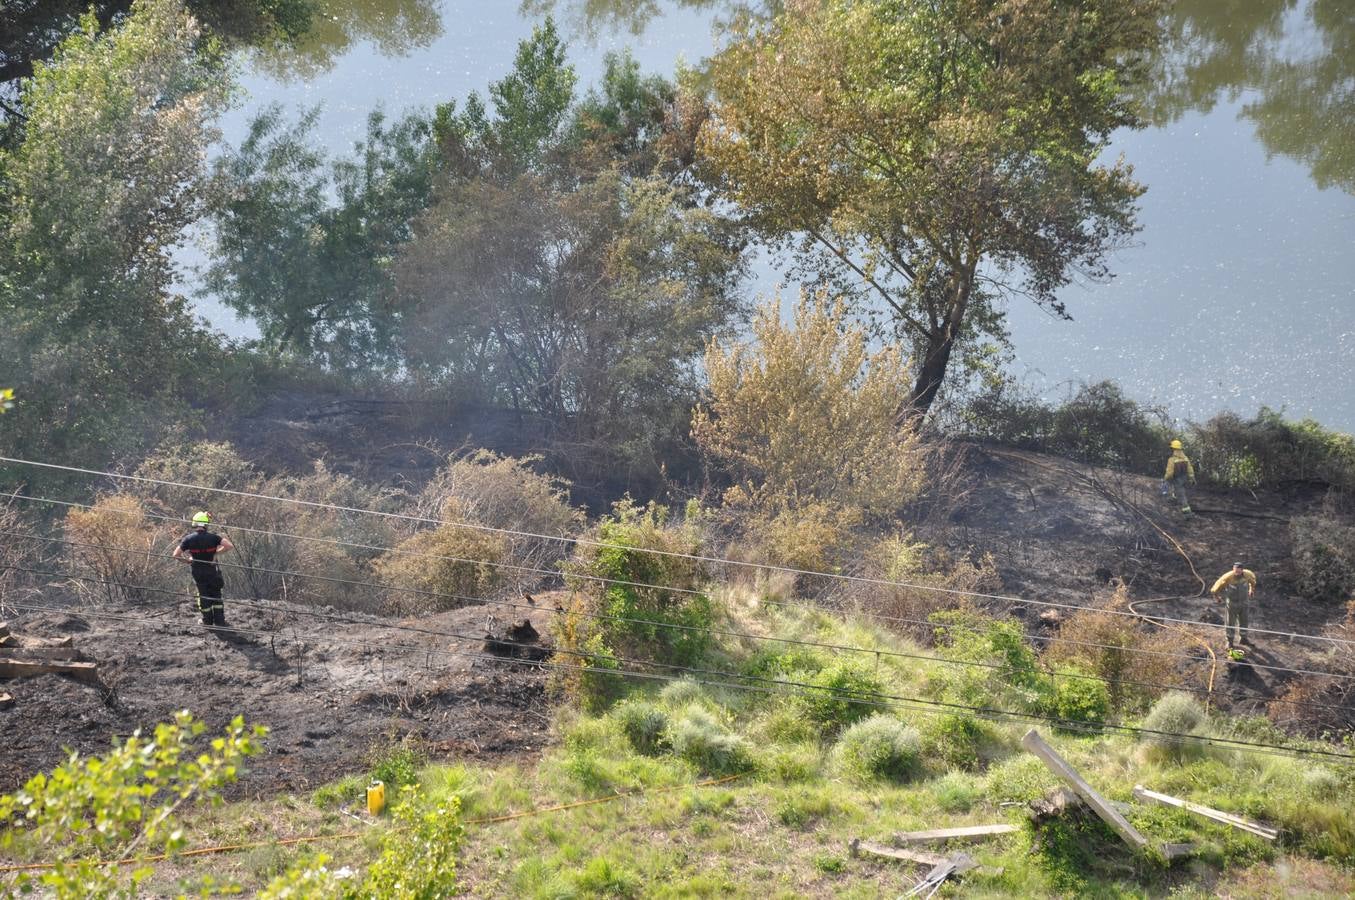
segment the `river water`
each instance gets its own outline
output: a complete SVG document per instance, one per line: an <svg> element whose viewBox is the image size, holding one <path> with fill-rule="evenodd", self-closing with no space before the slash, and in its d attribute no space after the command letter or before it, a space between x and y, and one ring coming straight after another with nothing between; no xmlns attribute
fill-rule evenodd
<svg viewBox="0 0 1355 900"><path fill-rule="evenodd" d="M1177 417L1203 418L1223 408L1249 415L1264 405L1355 433L1355 2L1344 0L1178 0L1171 23L1172 50L1164 56L1150 100L1155 126L1119 135L1111 152L1124 154L1149 189L1141 204L1142 233L1114 262L1111 283L1070 286L1063 295L1075 321L1057 321L1026 302L1014 301L1009 311L1017 376L1047 396L1061 397L1077 382L1114 378L1136 399L1164 405ZM728 9L717 0L615 2L611 0L487 0L326 0L324 25L288 71L266 58L245 63L241 78L247 97L222 123L225 141L239 142L252 115L274 101L292 109L324 105L318 133L332 151L343 152L361 137L366 116L378 104L393 113L479 92L509 70L516 45L551 7L568 38L581 87L597 80L605 51L629 48L645 70L671 74L679 57L694 63L713 52L715 23ZM251 327L205 297L198 306L214 325L239 336ZM748 289L768 293L781 280L773 260L762 260Z"/></svg>

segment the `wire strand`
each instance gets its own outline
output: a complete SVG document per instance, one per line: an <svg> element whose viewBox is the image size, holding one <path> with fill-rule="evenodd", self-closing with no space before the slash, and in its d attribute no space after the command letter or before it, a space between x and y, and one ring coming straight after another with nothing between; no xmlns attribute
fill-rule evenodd
<svg viewBox="0 0 1355 900"><path fill-rule="evenodd" d="M884 708L893 702L913 711L951 714L960 712L1001 721L1047 723L1063 729L1088 733L1114 733L1151 736L1158 739L1289 755L1295 754L1355 762L1355 755L1330 751L1224 738L1209 737L1109 723L1092 724L1038 713L1030 713L871 691L849 690L786 679L776 679L707 670L673 664L643 663L692 674L716 674L759 681L767 686L666 675L605 667L519 659L469 651L393 643L379 643L323 636L309 639L314 643L360 646L375 649L462 657L562 671L569 671L662 682L687 680L713 687L784 696L806 696L808 691L832 695L845 702ZM138 616L127 616L21 603L7 603L11 608L62 613L93 617L164 624L162 620ZM213 627L214 631L275 637L276 633L232 626Z"/></svg>
<svg viewBox="0 0 1355 900"><path fill-rule="evenodd" d="M252 499L274 501L319 509L369 515L406 522L454 527L518 537L559 542L602 549L615 549L747 569L755 569L793 575L846 581L896 589L901 588L942 594L1061 609L1089 610L1138 619L1136 614L1118 610L1105 609L913 583L761 563L651 548L633 547L585 538L550 535L500 527L369 509L204 485L0 456L2 462L156 485L209 492ZM1251 633L1319 641L1348 646L1355 645L1355 641L1320 635L1252 628ZM1197 627L1226 629L1226 623L1204 623L1162 616L1160 621ZM683 589L631 582L634 586L679 591Z"/></svg>
<svg viewBox="0 0 1355 900"><path fill-rule="evenodd" d="M1010 666L974 660L960 660L884 648L871 648L825 642L775 637L712 627L699 627L582 612L586 616L602 620L692 631L742 639L772 642L883 657L910 659L954 666L963 666L1008 671ZM1109 685L1122 685L1163 690L1180 690L1208 695L1211 690L1184 685L1128 679L1114 679L1086 673L1051 670L1043 673L1052 678L1093 681ZM368 624L395 630L468 640L478 640L474 636L419 628L401 624L360 620L312 610L292 610L293 615L307 616L354 624ZM73 546L128 553L171 562L172 557L154 552L37 535L0 529L0 534ZM1222 695L1245 702L1271 702L1297 707L1355 712L1355 707L1311 701L1296 701L1279 698L1266 698L1231 692ZM403 590L397 586L330 578L326 576L256 567L213 561L213 565L284 575L395 590ZM273 602L266 598L227 597L233 602L267 607ZM474 605L497 605L499 601L478 597L447 595ZM176 594L177 592L151 586L112 582L135 590ZM85 578L77 573L38 572L20 567L13 568L58 577ZM524 608L556 615L571 615L567 611L534 606ZM1355 677L1336 673L1313 672L1309 674L1349 680ZM602 657L597 654L577 654L587 657L646 663L617 657ZM512 641L500 640L500 643L512 645Z"/></svg>
<svg viewBox="0 0 1355 900"><path fill-rule="evenodd" d="M352 548L392 553L419 558L508 568L538 574L544 577L562 577L562 573L554 570L515 566L503 563L342 540L252 527L220 521L217 526L244 532ZM1210 657L1088 642L1064 637L1030 634L1031 640L1186 659L1208 663ZM1166 622L1208 628L1225 628L1223 624L1159 617L1098 607L1059 605L1065 608L1096 613L1105 613L1140 621ZM575 578L601 583L660 590L689 595L706 595L706 591L618 579L584 573L569 573L565 578ZM880 621L912 625L933 630L947 628L978 633L977 629L960 626L945 625L923 620L858 609L856 614ZM15 493L8 495L16 499L53 504L70 508L93 509L93 505ZM1340 643L1355 643L1328 636L1293 634L1249 627L1248 632L1294 637L1304 637ZM1345 677L1333 673L1252 663L1254 668L1297 673ZM168 522L183 523L181 518L154 513L111 510L127 516L139 515ZM506 606L522 606L502 601L471 598L435 592L422 592L426 595L477 602L490 602ZM762 598L762 604L790 609L803 605ZM1014 603L1041 605L1042 601L1011 598ZM840 611L812 601L814 607L836 612ZM971 594L976 597L992 597L996 595ZM412 592L416 589L399 589Z"/></svg>

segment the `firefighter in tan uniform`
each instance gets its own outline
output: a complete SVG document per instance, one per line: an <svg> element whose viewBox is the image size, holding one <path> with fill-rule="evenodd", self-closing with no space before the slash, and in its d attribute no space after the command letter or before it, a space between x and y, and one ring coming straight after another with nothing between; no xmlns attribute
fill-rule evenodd
<svg viewBox="0 0 1355 900"><path fill-rule="evenodd" d="M1254 595L1257 582L1254 572L1244 568L1242 562L1235 562L1231 570L1217 579L1210 591L1215 600L1226 603L1225 633L1229 655L1234 659L1241 659L1241 645L1251 643L1245 639L1248 626L1248 607Z"/></svg>

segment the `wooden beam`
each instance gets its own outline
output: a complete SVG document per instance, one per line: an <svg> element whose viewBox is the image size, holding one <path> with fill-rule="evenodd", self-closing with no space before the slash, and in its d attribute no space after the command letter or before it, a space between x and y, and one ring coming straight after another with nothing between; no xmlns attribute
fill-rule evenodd
<svg viewBox="0 0 1355 900"><path fill-rule="evenodd" d="M1133 792L1136 799L1142 802L1154 802L1183 809L1214 821L1255 835L1269 841L1277 840L1279 833L1277 829L1199 804L1149 790L1141 785L1136 785Z"/></svg>
<svg viewBox="0 0 1355 900"><path fill-rule="evenodd" d="M14 678L29 677L46 674L59 674L68 675L78 680L90 683L98 683L96 664L92 662L43 662L0 659L0 678Z"/></svg>
<svg viewBox="0 0 1355 900"><path fill-rule="evenodd" d="M27 648L7 646L0 648L0 660L79 660L83 658L79 650L72 647L41 647Z"/></svg>
<svg viewBox="0 0 1355 900"><path fill-rule="evenodd" d="M885 858L922 864L932 866L940 865L948 859L940 855L923 851L894 848L857 838L850 841L849 848L852 856L858 856L863 853Z"/></svg>
<svg viewBox="0 0 1355 900"><path fill-rule="evenodd" d="M1030 752L1040 758L1051 771L1071 787L1093 810L1110 827L1127 843L1136 850L1143 850L1149 842L1112 804L1096 791L1064 760L1042 739L1035 729L1030 729L1022 739L1022 745Z"/></svg>
<svg viewBox="0 0 1355 900"><path fill-rule="evenodd" d="M897 833L893 836L897 845L904 846L911 844L937 842L952 840L975 840L997 835L1013 833L1020 830L1018 826L1007 824L970 826L910 832Z"/></svg>
<svg viewBox="0 0 1355 900"><path fill-rule="evenodd" d="M1162 850L1164 857L1169 861L1173 861L1177 859L1189 857L1195 854L1197 845L1193 843L1162 843Z"/></svg>

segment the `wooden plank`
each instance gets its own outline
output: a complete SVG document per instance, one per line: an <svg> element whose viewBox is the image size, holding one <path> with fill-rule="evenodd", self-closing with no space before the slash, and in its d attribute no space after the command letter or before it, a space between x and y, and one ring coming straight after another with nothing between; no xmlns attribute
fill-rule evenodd
<svg viewBox="0 0 1355 900"><path fill-rule="evenodd" d="M1130 824L1118 810L1079 776L1077 772L1044 741L1035 729L1030 729L1022 739L1022 746L1041 759L1050 770L1077 792L1101 819L1135 850L1141 850L1149 844L1148 840Z"/></svg>
<svg viewBox="0 0 1355 900"><path fill-rule="evenodd" d="M79 660L83 658L79 650L72 647L35 647L31 648L13 647L2 647L0 651L0 660L14 659L21 660Z"/></svg>
<svg viewBox="0 0 1355 900"><path fill-rule="evenodd" d="M885 858L916 863L931 866L941 865L947 861L946 857L936 854L923 851L895 848L857 838L850 841L849 848L853 857L864 853Z"/></svg>
<svg viewBox="0 0 1355 900"><path fill-rule="evenodd" d="M911 844L937 842L952 840L976 840L996 835L1013 833L1020 830L1018 826L1007 824L970 826L910 832L897 833L893 836L897 845L904 846Z"/></svg>
<svg viewBox="0 0 1355 900"><path fill-rule="evenodd" d="M888 859L914 863L935 867L954 861L958 856L967 860L958 871L966 871L974 866L973 860L964 854L958 854L954 857L948 857L933 853L914 849L896 848L858 838L854 838L849 844L849 851L854 858L863 853ZM977 866L977 872L994 877L999 876L1004 872L1003 867Z"/></svg>
<svg viewBox="0 0 1355 900"><path fill-rule="evenodd" d="M1195 854L1197 845L1193 843L1163 843L1162 850L1164 857L1169 861L1173 861L1177 859L1189 857Z"/></svg>
<svg viewBox="0 0 1355 900"><path fill-rule="evenodd" d="M92 662L46 662L10 660L0 659L0 678L13 678L30 677L45 674L59 674L68 675L81 681L92 683L97 683L97 673L96 664Z"/></svg>
<svg viewBox="0 0 1355 900"><path fill-rule="evenodd" d="M1136 785L1133 793L1137 800L1157 803L1183 809L1214 821L1250 833L1267 840L1273 841L1277 839L1279 832L1274 828L1199 804L1149 790L1141 785Z"/></svg>

